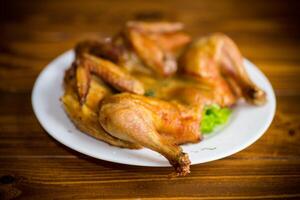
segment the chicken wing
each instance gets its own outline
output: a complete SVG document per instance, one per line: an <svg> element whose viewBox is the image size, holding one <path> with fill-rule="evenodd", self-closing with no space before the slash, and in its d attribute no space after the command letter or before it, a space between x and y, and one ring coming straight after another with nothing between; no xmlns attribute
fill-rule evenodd
<svg viewBox="0 0 300 200"><path fill-rule="evenodd" d="M135 78L118 67L118 66L111 62L98 57L86 54L85 53L83 62L87 65L91 72L97 75L102 78L105 82L107 82L112 86L119 91L124 92L130 92L143 95L144 93L144 89L142 84Z"/></svg>
<svg viewBox="0 0 300 200"><path fill-rule="evenodd" d="M179 32L183 28L182 24L178 23L156 23L134 22L128 22L125 31L125 36L126 38L142 61L148 66L155 72L159 75L164 76L169 76L175 73L177 69L177 65L176 61L175 52L178 48L182 47L190 41L189 35Z"/></svg>
<svg viewBox="0 0 300 200"><path fill-rule="evenodd" d="M91 75L89 69L83 65L79 63L76 66L76 72L77 88L79 100L81 104L83 104L88 93L90 85L91 77Z"/></svg>
<svg viewBox="0 0 300 200"><path fill-rule="evenodd" d="M143 94L144 90L143 86L138 80L127 73L112 62L103 59L86 53L77 58L75 64L76 68L76 72L77 88L80 101L82 103L84 102L87 94L88 94L90 75L91 73L96 75L100 77L104 81L108 83L113 87L119 91L130 92L138 94Z"/></svg>
<svg viewBox="0 0 300 200"><path fill-rule="evenodd" d="M178 48L182 47L191 41L190 36L182 31L184 27L182 23L158 22L153 22L151 23L131 21L126 24L127 29L134 30L138 32L143 33L150 37L156 45L157 45L162 48L162 50L175 53L174 52Z"/></svg>
<svg viewBox="0 0 300 200"><path fill-rule="evenodd" d="M182 23L178 22L172 22L174 23L166 22L150 22L134 21L130 21L126 23L126 27L137 29L142 32L149 33L159 33L159 34L163 33L167 33L181 31L184 27L184 25Z"/></svg>
<svg viewBox="0 0 300 200"><path fill-rule="evenodd" d="M121 45L117 44L109 38L107 38L103 40L85 40L80 42L75 46L75 50L76 58L80 58L81 57L85 54L89 54L94 56L103 58L115 63L118 63L122 61L125 52L125 48L124 45Z"/></svg>
<svg viewBox="0 0 300 200"><path fill-rule="evenodd" d="M73 67L66 72L64 84L65 92L61 99L64 106L66 112L70 118L74 123L78 129L100 140L104 141L109 144L120 147L127 148L136 149L141 148L141 146L127 141L121 140L112 136L105 131L98 122L98 116L99 102L101 102L105 96L108 96L112 94L111 89L104 84L101 80L96 77L92 75L90 82L90 88L85 102L82 105L78 100L77 95L75 73L75 68Z"/></svg>

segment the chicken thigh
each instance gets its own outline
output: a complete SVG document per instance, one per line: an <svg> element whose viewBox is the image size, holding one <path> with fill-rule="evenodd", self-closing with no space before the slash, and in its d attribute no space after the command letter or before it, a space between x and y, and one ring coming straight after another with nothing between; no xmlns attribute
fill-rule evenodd
<svg viewBox="0 0 300 200"><path fill-rule="evenodd" d="M195 76L201 79L204 79L208 82L210 82L216 86L215 92L224 98L223 99L222 106L231 106L242 96L249 104L260 105L266 102L266 97L265 92L253 83L250 79L243 65L243 59L237 47L231 39L225 35L218 33L210 36L201 38L193 42L182 55L180 62L182 72L189 75Z"/></svg>
<svg viewBox="0 0 300 200"><path fill-rule="evenodd" d="M199 142L201 138L199 128L201 117L201 107L190 109L177 103L167 102L155 98L151 98L127 93L122 93L106 98L101 104L99 115L99 122L104 129L114 137L129 142L134 143L153 150L165 156L174 167L178 175L186 175L189 171L190 162L188 157L177 144Z"/></svg>

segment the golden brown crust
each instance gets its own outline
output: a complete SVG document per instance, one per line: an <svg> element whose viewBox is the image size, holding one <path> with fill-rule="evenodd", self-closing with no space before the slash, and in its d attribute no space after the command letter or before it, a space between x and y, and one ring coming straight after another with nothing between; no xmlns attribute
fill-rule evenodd
<svg viewBox="0 0 300 200"><path fill-rule="evenodd" d="M141 146L136 144L121 140L112 136L103 130L102 126L98 122L98 103L107 95L112 94L108 87L101 86L101 81L97 80L94 76L91 81L91 85L89 93L84 104L82 106L78 100L75 88L76 88L74 79L66 78L69 81L65 81L65 92L61 99L64 106L65 110L69 117L78 129L85 133L86 133L100 140L112 145L124 148L137 149L141 148Z"/></svg>
<svg viewBox="0 0 300 200"><path fill-rule="evenodd" d="M154 150L164 156L174 168L177 176L183 176L190 173L190 161L188 155L181 150L180 144L199 142L202 138L200 129L203 107L212 104L218 104L222 106L233 106L241 96L248 102L257 105L265 102L265 93L250 80L244 68L241 55L233 41L223 34L215 34L195 41L186 47L190 41L190 37L182 31L182 24L162 22L157 23L135 22L129 22L121 32L112 40L102 42L96 41L85 41L78 44L75 49L76 59L73 65L65 74L65 93L61 99L68 115L77 127L82 131L109 144L120 147L136 149L144 147ZM177 60L180 56L180 73L177 72Z"/></svg>

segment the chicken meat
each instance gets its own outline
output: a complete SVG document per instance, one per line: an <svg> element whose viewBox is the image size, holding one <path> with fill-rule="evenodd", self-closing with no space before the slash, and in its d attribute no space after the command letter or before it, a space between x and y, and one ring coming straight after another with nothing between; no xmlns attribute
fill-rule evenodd
<svg viewBox="0 0 300 200"><path fill-rule="evenodd" d="M189 143L198 143L202 138L200 128L203 111L205 106L216 104L222 107L234 106L239 99L244 98L249 104L260 105L266 101L266 93L252 82L244 68L242 56L234 42L228 37L222 34L215 34L192 41L189 35L183 32L183 25L179 23L157 22L128 22L120 32L113 37L102 41L95 41L91 40L80 42L75 48L75 59L71 67L65 74L65 92L61 99L68 115L77 127L82 131L113 146L135 149L146 147L163 155L175 169L176 174L182 176L190 173L190 161L188 156L179 145Z"/></svg>

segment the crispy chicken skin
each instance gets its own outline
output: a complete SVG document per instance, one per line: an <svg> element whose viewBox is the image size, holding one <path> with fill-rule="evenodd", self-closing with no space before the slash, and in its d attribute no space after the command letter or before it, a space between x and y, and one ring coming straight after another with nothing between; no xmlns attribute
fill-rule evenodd
<svg viewBox="0 0 300 200"><path fill-rule="evenodd" d="M160 153L168 159L171 164L175 167L176 172L180 175L185 175L190 172L189 169L190 162L187 156L178 145L184 143L194 143L200 141L201 136L199 130L200 120L201 114L200 109L188 109L180 104L167 102L154 98L148 98L143 96L126 93L121 93L107 98L102 102L99 114L99 122L104 129L115 137L129 142L136 143Z"/></svg>
<svg viewBox="0 0 300 200"><path fill-rule="evenodd" d="M182 176L190 173L190 161L188 155L181 150L180 144L193 143L199 142L202 138L200 130L203 108L208 105L217 104L223 107L233 106L240 98L244 98L249 104L260 105L266 101L266 93L253 83L248 76L244 68L241 54L231 39L222 34L215 34L192 41L189 35L183 32L183 25L179 23L157 22L137 22L133 21L127 23L121 31L111 39L99 41L90 40L81 42L75 47L75 59L70 69L66 71L64 84L65 92L61 99L69 117L80 130L111 145L124 148L138 149L145 147L157 152L164 156L174 168L177 175Z"/></svg>
<svg viewBox="0 0 300 200"><path fill-rule="evenodd" d="M98 122L98 116L99 102L101 102L105 96L108 96L112 94L111 89L104 84L101 80L96 77L92 76L90 83L90 89L85 101L83 105L79 101L76 88L75 71L74 66L66 72L64 84L65 92L61 99L64 106L66 112L78 129L92 136L109 144L116 146L125 148L136 149L141 148L141 145L136 144L118 139L106 132Z"/></svg>
<svg viewBox="0 0 300 200"><path fill-rule="evenodd" d="M218 33L197 40L191 44L183 54L180 62L182 72L188 74L196 76L216 84L216 91L220 93L224 98L223 106L226 106L234 104L238 98L242 97L249 103L256 105L260 105L266 102L266 96L264 91L262 90L251 81L243 65L243 59L237 47L229 37L223 34Z"/></svg>
<svg viewBox="0 0 300 200"><path fill-rule="evenodd" d="M180 23L162 23L164 22L156 23L129 22L126 26L124 33L125 37L144 64L151 68L157 75L164 76L170 76L177 72L177 64L175 54L176 50L185 45L190 41L190 38L186 33L180 32L184 26Z"/></svg>
<svg viewBox="0 0 300 200"><path fill-rule="evenodd" d="M135 94L138 94L143 95L144 93L144 89L142 84L134 77L122 70L116 65L110 61L87 54L85 54L83 59L82 61L87 68L93 73L97 75L103 80L119 91L122 92L131 92Z"/></svg>
<svg viewBox="0 0 300 200"><path fill-rule="evenodd" d="M142 84L135 78L129 74L122 70L115 64L110 61L88 54L84 54L76 60L76 72L77 88L80 101L82 104L85 100L86 96L88 93L90 81L90 77L92 73L100 77L104 81L112 86L112 87L121 92L131 92L137 94L144 94L144 89Z"/></svg>

